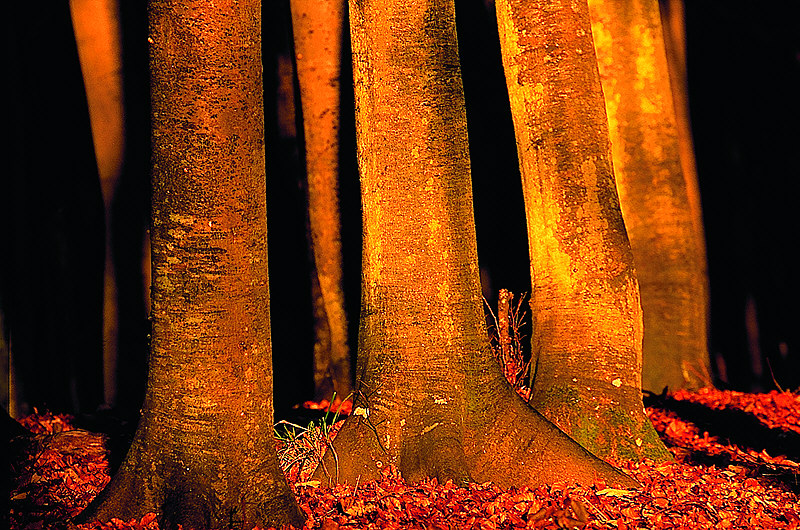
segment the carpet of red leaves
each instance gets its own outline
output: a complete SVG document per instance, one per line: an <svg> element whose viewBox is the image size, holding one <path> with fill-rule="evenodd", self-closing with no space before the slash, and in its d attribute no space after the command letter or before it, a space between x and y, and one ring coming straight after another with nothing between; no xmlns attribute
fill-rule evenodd
<svg viewBox="0 0 800 530"><path fill-rule="evenodd" d="M800 394L781 392L753 394L705 389L695 392L680 391L661 398L646 409L652 422L676 458L672 463L656 464L649 462L619 464L643 485L634 491L611 489L600 483L586 489L566 484L503 490L490 483L462 487L430 481L407 485L393 470L387 470L383 480L354 486L316 487L307 484L307 470L291 473L299 503L308 516L306 529L336 530L340 528L469 529L482 530L536 528L622 529L721 528L800 529L800 465L796 456L772 455L758 447L742 446L705 430L677 414L675 404L696 404L710 411L733 411L754 417L762 427L792 442L800 432ZM17 460L12 457L11 530L29 530L65 527L70 518L81 511L109 481L105 436L73 429L71 417L46 413L30 415L19 422L35 435ZM84 524L78 530L158 530L158 524L153 513L137 521Z"/></svg>

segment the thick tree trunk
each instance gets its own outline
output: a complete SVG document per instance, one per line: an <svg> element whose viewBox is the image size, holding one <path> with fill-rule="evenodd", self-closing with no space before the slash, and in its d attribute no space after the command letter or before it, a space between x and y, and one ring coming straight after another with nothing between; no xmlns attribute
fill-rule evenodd
<svg viewBox="0 0 800 530"><path fill-rule="evenodd" d="M609 482L629 485L634 482L585 451L515 396L491 354L483 315L474 224L465 113L452 2L400 2L381 0L350 3L355 83L357 131L364 233L361 314L355 410L343 427L317 476L353 483L380 476L381 468L394 464L409 482L429 477L460 482L490 480L505 486L569 480L590 483L601 477Z"/></svg>
<svg viewBox="0 0 800 530"><path fill-rule="evenodd" d="M634 256L641 293L644 327L642 386L648 390L659 391L664 388L696 388L710 384L707 338L708 303L705 247L696 178L691 157L691 143L687 128L678 130L659 10L658 0L589 0L593 36L607 111L615 172L621 207ZM681 141L688 143L689 152L682 152Z"/></svg>
<svg viewBox="0 0 800 530"><path fill-rule="evenodd" d="M309 220L315 279L314 283L315 329L314 374L316 399L331 398L330 388L345 399L352 391L342 271L341 226L338 201L341 60L344 17L344 0L292 0L291 4L296 64L304 129L306 171L308 186Z"/></svg>
<svg viewBox="0 0 800 530"><path fill-rule="evenodd" d="M532 352L536 363L531 404L594 454L615 459L648 457L663 458L668 455L643 411L640 387L642 324L638 289L632 256L616 194L607 127L586 0L566 4L550 1L499 0L496 5L504 65L514 121L525 198L532 280L531 304L533 319Z"/></svg>
<svg viewBox="0 0 800 530"><path fill-rule="evenodd" d="M259 2L190 2L154 1L150 3L150 31L153 143L152 250L153 267L152 334L149 377L142 418L129 454L111 483L81 518L140 517L149 512L158 513L160 528L251 528L256 525L302 524L303 518L279 468L273 441L272 379L267 264L262 85Z"/></svg>

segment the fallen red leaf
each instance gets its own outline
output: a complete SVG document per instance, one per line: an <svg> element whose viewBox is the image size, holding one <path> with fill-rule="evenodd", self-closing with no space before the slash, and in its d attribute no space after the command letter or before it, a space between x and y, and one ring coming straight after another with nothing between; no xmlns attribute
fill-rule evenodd
<svg viewBox="0 0 800 530"><path fill-rule="evenodd" d="M650 407L648 415L667 445L676 453L676 461L659 464L623 462L619 465L643 485L637 491L613 490L601 484L586 489L564 484L531 488L501 490L492 484L473 484L463 488L430 480L412 485L407 485L393 468L387 468L381 481L351 486L317 487L297 484L298 502L308 518L305 529L337 530L341 528L408 529L467 529L580 528L584 530L610 529L725 528L800 529L800 504L796 495L800 478L800 465L787 458L727 444L670 411ZM109 480L104 436L74 429L68 416L36 413L20 422L38 435L17 457L12 476L10 521L12 530L29 530L59 527L85 507ZM789 431L796 430L797 396L784 393L754 395L708 390L695 393L675 392L675 399L700 402L711 408L747 409L773 428ZM116 520L80 526L78 530L158 530L156 514L146 514L139 520ZM296 480L302 475L296 470L292 478Z"/></svg>

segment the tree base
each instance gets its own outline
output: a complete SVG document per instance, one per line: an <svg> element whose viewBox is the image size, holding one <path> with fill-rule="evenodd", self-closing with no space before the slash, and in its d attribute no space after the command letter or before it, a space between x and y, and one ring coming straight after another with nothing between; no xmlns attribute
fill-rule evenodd
<svg viewBox="0 0 800 530"><path fill-rule="evenodd" d="M409 433L390 448L383 441L385 436L380 427L386 422L404 424L406 413L398 410L376 425L372 419L354 415L348 418L313 476L323 482L352 484L379 479L387 466L394 465L406 481L411 483L434 477L441 483L450 480L459 485L491 481L501 487L518 486L533 486L563 482L590 485L599 482L615 487L634 488L639 485L636 481L588 452L528 405L504 382L504 381L497 384L494 392L483 392L482 397L488 405L461 423L450 417L433 418L419 433Z"/></svg>

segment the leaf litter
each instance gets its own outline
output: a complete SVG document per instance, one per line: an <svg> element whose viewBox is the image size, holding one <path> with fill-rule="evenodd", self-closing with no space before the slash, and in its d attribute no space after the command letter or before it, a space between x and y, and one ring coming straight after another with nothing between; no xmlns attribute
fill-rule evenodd
<svg viewBox="0 0 800 530"><path fill-rule="evenodd" d="M657 402L646 409L657 431L676 457L674 461L658 464L649 461L616 463L643 485L637 490L612 489L601 483L586 488L568 484L502 489L490 483L457 487L451 482L440 484L433 480L408 485L393 468L386 469L381 480L352 486L319 487L308 479L326 444L321 433L333 437L342 421L296 429L290 438L277 441L284 456L282 463L307 519L305 528L326 530L351 529L460 529L483 530L508 529L613 529L722 528L800 529L800 464L790 458L751 447L740 447L731 440L715 436ZM37 412L18 421L32 433L28 441L12 444L10 516L11 530L29 530L67 527L68 520L81 511L110 480L105 436L73 428L70 416ZM784 432L800 431L800 395L784 391L757 395L703 388L696 392L679 391L668 395L669 399L694 403L712 410L735 410L752 415L768 429ZM159 530L155 514L149 514L138 520L99 522L73 527L79 530ZM339 416L350 411L339 406ZM298 444L306 444L306 457Z"/></svg>

